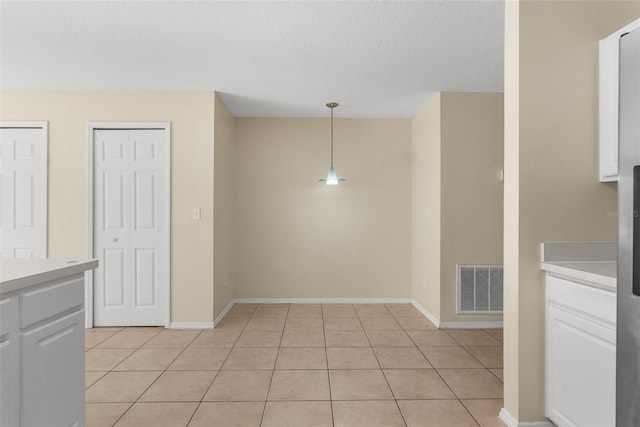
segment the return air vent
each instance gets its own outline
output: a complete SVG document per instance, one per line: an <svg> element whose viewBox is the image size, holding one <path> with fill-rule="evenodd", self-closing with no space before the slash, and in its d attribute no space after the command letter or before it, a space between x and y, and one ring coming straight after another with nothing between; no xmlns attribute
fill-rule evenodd
<svg viewBox="0 0 640 427"><path fill-rule="evenodd" d="M502 314L503 310L503 265L482 265L458 264L457 279L457 313L462 314Z"/></svg>

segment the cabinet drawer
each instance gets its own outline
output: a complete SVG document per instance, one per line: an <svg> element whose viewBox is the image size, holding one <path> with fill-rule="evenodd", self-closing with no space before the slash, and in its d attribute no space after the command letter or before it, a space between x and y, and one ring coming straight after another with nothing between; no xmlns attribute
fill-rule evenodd
<svg viewBox="0 0 640 427"><path fill-rule="evenodd" d="M28 328L48 319L51 319L78 309L82 309L84 302L84 274L79 274L48 283L44 286L24 293L21 297L21 329Z"/></svg>
<svg viewBox="0 0 640 427"><path fill-rule="evenodd" d="M547 303L550 306L559 308L563 310L598 323L602 323L610 327L615 329L616 319L616 311L617 299L615 293L573 282L553 276L548 276L546 281Z"/></svg>
<svg viewBox="0 0 640 427"><path fill-rule="evenodd" d="M17 297L8 297L10 298L0 299L0 341L4 341L2 337L10 332L15 332L14 328L17 328Z"/></svg>

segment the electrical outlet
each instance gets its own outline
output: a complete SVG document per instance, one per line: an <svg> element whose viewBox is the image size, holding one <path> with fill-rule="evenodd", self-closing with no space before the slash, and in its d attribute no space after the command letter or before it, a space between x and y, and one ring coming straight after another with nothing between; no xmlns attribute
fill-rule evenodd
<svg viewBox="0 0 640 427"><path fill-rule="evenodd" d="M200 220L201 218L201 209L199 208L193 208L192 211L192 219L195 220Z"/></svg>

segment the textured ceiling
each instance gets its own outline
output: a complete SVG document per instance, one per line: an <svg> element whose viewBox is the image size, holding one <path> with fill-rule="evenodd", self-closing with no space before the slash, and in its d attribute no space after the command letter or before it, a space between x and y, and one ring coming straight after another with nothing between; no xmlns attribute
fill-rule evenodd
<svg viewBox="0 0 640 427"><path fill-rule="evenodd" d="M148 1L12 2L2 0L0 6L0 88L7 89L121 90L216 90L236 117L326 117L328 112L324 104L329 101L340 102L335 117L411 117L436 91L503 91L503 57L504 5L502 1L213 1Z"/></svg>

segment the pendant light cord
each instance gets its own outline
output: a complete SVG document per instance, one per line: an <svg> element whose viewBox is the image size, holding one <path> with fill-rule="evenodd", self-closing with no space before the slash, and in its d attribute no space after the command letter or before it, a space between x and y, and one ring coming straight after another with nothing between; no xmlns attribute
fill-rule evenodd
<svg viewBox="0 0 640 427"><path fill-rule="evenodd" d="M331 168L333 168L333 108L331 108Z"/></svg>

